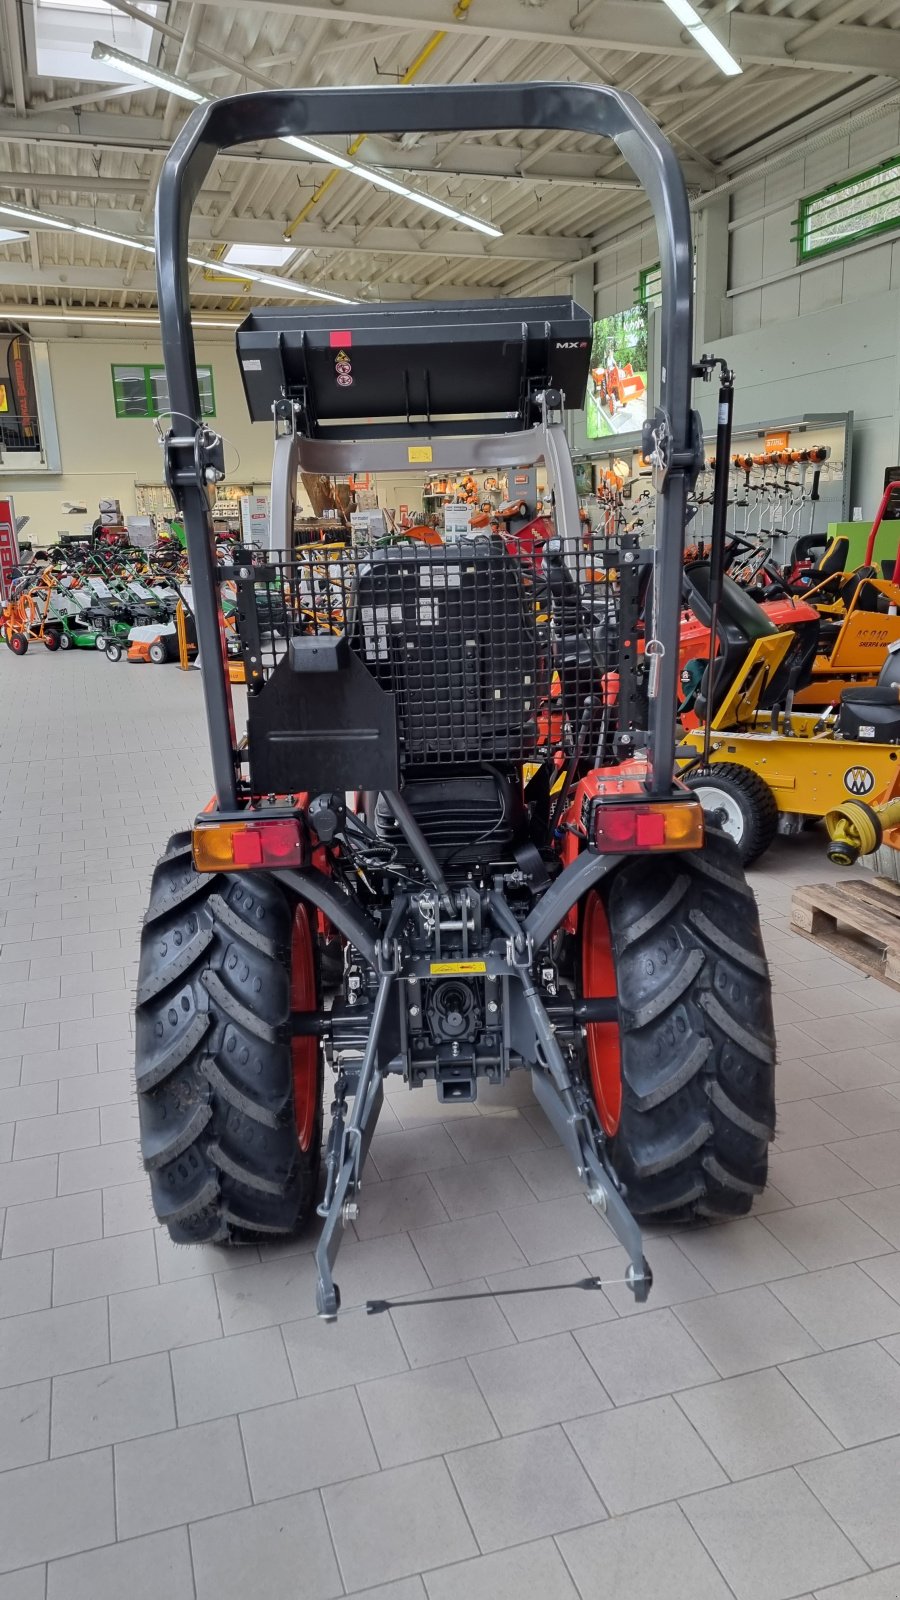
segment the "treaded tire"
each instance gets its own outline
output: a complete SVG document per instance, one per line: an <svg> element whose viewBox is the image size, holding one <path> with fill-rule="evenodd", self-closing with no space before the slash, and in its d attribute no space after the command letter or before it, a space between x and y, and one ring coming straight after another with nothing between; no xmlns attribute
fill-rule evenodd
<svg viewBox="0 0 900 1600"><path fill-rule="evenodd" d="M316 1058L317 1109L308 1148L301 1150L295 1118L290 1025L290 955L292 907L278 884L268 874L198 874L192 864L190 833L175 834L155 869L141 941L136 1012L136 1068L142 1157L149 1176L154 1210L176 1243L226 1242L293 1233L304 1225L315 1202L322 1131L322 1054Z"/></svg>
<svg viewBox="0 0 900 1600"><path fill-rule="evenodd" d="M702 851L634 858L617 869L604 893L619 992L622 1105L618 1128L609 1141L609 1154L633 1212L640 1217L731 1217L746 1214L767 1181L768 1146L775 1128L775 1041L769 978L756 905L732 841L710 828Z"/></svg>
<svg viewBox="0 0 900 1600"><path fill-rule="evenodd" d="M734 832L730 826L725 829L736 845L743 865L750 865L769 848L778 831L778 810L774 795L766 783L756 772L737 763L718 762L710 766L694 769L684 779L686 786L694 790L718 789L740 816L739 832ZM709 799L705 798L704 809L709 817L714 808Z"/></svg>

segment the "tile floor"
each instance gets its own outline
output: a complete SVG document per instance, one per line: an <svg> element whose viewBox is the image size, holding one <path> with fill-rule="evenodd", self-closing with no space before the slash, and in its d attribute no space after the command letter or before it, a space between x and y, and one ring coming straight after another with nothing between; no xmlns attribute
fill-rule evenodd
<svg viewBox="0 0 900 1600"><path fill-rule="evenodd" d="M829 874L818 838L781 843L754 874L777 991L780 1110L770 1189L751 1218L727 1227L654 1233L647 1243L657 1282L648 1308L637 1311L621 1283L595 1294L573 1287L586 1271L619 1279L622 1256L584 1201L524 1082L442 1117L430 1092L389 1095L355 1241L345 1243L339 1274L346 1309L335 1327L313 1316L311 1239L236 1253L173 1249L154 1227L136 1150L131 1080L131 1011L138 929L154 857L208 794L207 761L199 677L76 654L56 659L36 648L21 662L0 650L0 875L0 1600L324 1600L345 1594L382 1600L809 1600L896 1600L900 1589L900 997L789 932L790 887ZM388 1315L367 1318L361 1304L371 1295L410 1300Z"/></svg>

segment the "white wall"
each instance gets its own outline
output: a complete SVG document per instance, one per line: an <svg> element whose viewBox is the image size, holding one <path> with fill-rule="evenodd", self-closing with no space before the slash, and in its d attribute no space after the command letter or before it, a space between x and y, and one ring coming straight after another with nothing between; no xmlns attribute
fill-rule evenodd
<svg viewBox="0 0 900 1600"><path fill-rule="evenodd" d="M838 180L859 174L900 151L900 113L894 108L869 125L738 189L731 196L727 247L723 220L702 210L694 215L698 260L696 353L711 346L730 361L736 372L736 418L739 424L752 424L811 412L854 411L854 435L851 501L871 517L880 497L884 467L900 461L900 231L798 267L796 225L801 199ZM659 259L653 226L642 226L609 247L597 265L594 314L605 316L633 304L641 269ZM716 395L700 385L695 399L706 421L712 421ZM724 249L728 254L727 286L723 302L710 305L709 294L713 278L720 294ZM709 228L710 261L704 261L704 230Z"/></svg>
<svg viewBox="0 0 900 1600"><path fill-rule="evenodd" d="M157 338L138 336L120 339L59 337L50 341L49 351L62 469L61 475L0 475L0 491L14 495L17 514L31 516L27 534L36 544L54 539L59 531L76 533L96 517L99 498L118 498L126 515L136 512L135 484L164 482L162 455L154 422L146 419L120 419L115 416L111 364L160 364L163 358ZM250 423L232 341L198 343L197 362L212 366L216 405L215 425L226 439L225 461L228 478L241 483L268 483L271 477L272 425ZM66 516L62 509L64 500L87 505L87 515Z"/></svg>

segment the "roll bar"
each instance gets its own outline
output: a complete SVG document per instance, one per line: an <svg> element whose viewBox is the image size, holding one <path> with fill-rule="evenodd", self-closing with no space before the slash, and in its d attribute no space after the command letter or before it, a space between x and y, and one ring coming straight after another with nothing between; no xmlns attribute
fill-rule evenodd
<svg viewBox="0 0 900 1600"><path fill-rule="evenodd" d="M221 473L221 441L202 425L190 307L188 237L192 207L217 153L232 146L291 136L329 136L355 133L361 126L373 134L540 128L599 135L612 140L647 193L656 222L662 285L662 349L659 410L646 429L645 449L653 451L658 491L653 619L656 646L651 686L650 784L654 792L664 792L673 780L677 641L686 496L698 466L698 425L691 412L693 286L690 212L682 172L669 142L633 96L609 87L536 82L450 86L275 90L224 98L196 108L164 161L156 199L156 251L160 324L173 427L166 441L166 477L184 515L191 570L216 792L220 806L233 809L237 799L235 736L228 680L223 658L208 487Z"/></svg>

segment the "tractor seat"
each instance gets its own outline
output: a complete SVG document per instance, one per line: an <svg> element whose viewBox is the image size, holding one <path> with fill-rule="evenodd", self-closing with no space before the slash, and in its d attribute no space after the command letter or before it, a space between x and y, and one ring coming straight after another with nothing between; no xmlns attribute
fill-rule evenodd
<svg viewBox="0 0 900 1600"><path fill-rule="evenodd" d="M880 673L878 683L872 686L850 686L842 692L838 722L838 732L842 737L858 740L870 740L875 743L900 743L900 653L894 645L889 649Z"/></svg>
<svg viewBox="0 0 900 1600"><path fill-rule="evenodd" d="M850 547L849 540L846 536L838 536L833 539L811 571L811 577L813 583L845 572Z"/></svg>
<svg viewBox="0 0 900 1600"><path fill-rule="evenodd" d="M779 631L758 605L742 588L726 575L724 579L718 618L719 651L715 671L715 704L708 708L706 693L708 681L708 670L703 676L694 700L694 707L701 717L714 714L730 687L752 641ZM711 622L711 609L709 599L710 568L707 562L687 565L684 574L685 598L700 624L709 627Z"/></svg>

